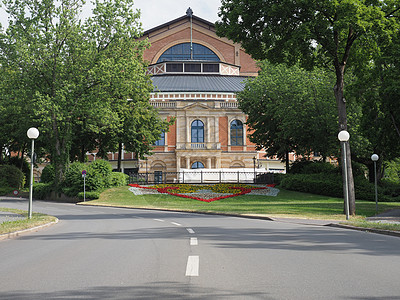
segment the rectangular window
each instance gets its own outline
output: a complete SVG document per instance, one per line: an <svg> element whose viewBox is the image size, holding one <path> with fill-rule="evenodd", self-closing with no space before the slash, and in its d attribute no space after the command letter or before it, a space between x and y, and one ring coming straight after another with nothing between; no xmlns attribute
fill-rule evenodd
<svg viewBox="0 0 400 300"><path fill-rule="evenodd" d="M157 141L155 143L156 146L164 146L165 144L165 134L164 131L161 135L160 139Z"/></svg>
<svg viewBox="0 0 400 300"><path fill-rule="evenodd" d="M183 72L183 64L167 64L166 67L166 72Z"/></svg>
<svg viewBox="0 0 400 300"><path fill-rule="evenodd" d="M219 64L203 64L203 72L208 73L219 73Z"/></svg>
<svg viewBox="0 0 400 300"><path fill-rule="evenodd" d="M200 73L201 71L201 64L195 64L189 63L185 63L185 72L195 72Z"/></svg>

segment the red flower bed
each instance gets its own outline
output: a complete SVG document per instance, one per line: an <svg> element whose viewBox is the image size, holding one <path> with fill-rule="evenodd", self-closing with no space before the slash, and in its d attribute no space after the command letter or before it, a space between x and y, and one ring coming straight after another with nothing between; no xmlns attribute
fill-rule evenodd
<svg viewBox="0 0 400 300"><path fill-rule="evenodd" d="M225 196L221 196L208 199L207 199L176 193L171 192L171 190L177 190L180 188L172 186L162 187L164 188L147 187L141 186L137 184L129 184L129 186L146 189L152 189L156 190L160 193L164 193L175 196L197 200L205 202L210 202L227 198L243 195L250 193L253 189L267 189L264 187L244 188L242 187L231 187L232 189L236 189L240 190L240 193L234 194L230 194Z"/></svg>

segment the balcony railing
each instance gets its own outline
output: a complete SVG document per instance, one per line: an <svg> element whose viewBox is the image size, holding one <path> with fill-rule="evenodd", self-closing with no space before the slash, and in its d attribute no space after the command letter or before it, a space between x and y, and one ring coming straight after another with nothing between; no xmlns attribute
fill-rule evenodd
<svg viewBox="0 0 400 300"><path fill-rule="evenodd" d="M177 143L177 149L184 150L220 150L221 148L221 144L219 143Z"/></svg>
<svg viewBox="0 0 400 300"><path fill-rule="evenodd" d="M176 106L176 102L150 102L151 105L156 108L175 108Z"/></svg>

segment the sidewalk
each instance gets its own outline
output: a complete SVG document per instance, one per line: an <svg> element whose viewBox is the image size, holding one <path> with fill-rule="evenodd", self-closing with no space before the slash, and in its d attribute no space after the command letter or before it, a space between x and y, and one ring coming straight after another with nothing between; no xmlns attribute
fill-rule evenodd
<svg viewBox="0 0 400 300"><path fill-rule="evenodd" d="M367 221L376 222L387 223L391 223L400 224L400 209L395 209L391 210L375 216L366 218Z"/></svg>

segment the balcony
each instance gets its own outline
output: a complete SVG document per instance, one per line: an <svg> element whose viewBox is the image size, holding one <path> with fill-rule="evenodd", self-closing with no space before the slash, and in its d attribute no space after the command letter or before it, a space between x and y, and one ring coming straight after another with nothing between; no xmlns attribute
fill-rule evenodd
<svg viewBox="0 0 400 300"><path fill-rule="evenodd" d="M221 148L221 144L219 143L177 143L177 149L180 150L220 150Z"/></svg>

